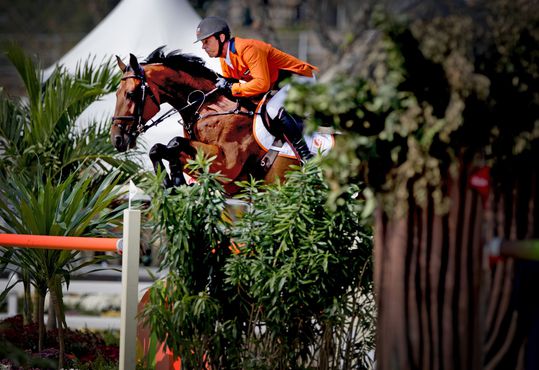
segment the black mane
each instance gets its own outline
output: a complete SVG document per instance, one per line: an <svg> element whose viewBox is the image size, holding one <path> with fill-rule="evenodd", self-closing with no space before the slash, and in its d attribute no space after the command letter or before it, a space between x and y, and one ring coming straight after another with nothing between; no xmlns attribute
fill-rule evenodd
<svg viewBox="0 0 539 370"><path fill-rule="evenodd" d="M154 63L161 63L166 66L175 70L181 70L190 74L196 77L201 77L215 82L217 75L217 73L205 66L205 62L200 58L191 54L182 54L180 50L173 50L166 55L164 51L165 46L161 46L150 53L143 63L147 64Z"/></svg>

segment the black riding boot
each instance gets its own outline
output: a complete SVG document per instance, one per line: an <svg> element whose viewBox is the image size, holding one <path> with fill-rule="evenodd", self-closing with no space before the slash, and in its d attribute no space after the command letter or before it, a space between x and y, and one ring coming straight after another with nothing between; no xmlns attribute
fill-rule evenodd
<svg viewBox="0 0 539 370"><path fill-rule="evenodd" d="M313 157L303 137L303 130L301 122L299 122L282 108L276 118L276 120L280 121L281 125L279 125L282 130L283 135L286 141L291 145L293 150L301 161L303 163Z"/></svg>

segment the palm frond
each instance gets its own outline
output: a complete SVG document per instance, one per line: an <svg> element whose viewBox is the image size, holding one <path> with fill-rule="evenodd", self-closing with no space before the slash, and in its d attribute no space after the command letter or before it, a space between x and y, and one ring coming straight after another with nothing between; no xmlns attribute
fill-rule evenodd
<svg viewBox="0 0 539 370"><path fill-rule="evenodd" d="M41 83L43 79L43 74L39 65L35 63L32 59L25 54L22 48L13 43L11 43L6 46L6 56L16 69L25 87L29 101L29 106L39 106L42 99Z"/></svg>

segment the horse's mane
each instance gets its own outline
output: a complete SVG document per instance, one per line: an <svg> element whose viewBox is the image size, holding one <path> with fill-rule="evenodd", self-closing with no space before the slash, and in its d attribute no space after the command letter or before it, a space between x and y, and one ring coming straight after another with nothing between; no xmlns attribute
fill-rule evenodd
<svg viewBox="0 0 539 370"><path fill-rule="evenodd" d="M161 63L166 66L175 70L181 70L194 76L195 77L200 77L214 81L216 80L217 74L212 70L205 66L205 62L200 58L191 54L187 54L181 53L181 50L175 50L171 51L166 55L164 51L165 46L161 46L150 53L144 62L144 64L157 63Z"/></svg>

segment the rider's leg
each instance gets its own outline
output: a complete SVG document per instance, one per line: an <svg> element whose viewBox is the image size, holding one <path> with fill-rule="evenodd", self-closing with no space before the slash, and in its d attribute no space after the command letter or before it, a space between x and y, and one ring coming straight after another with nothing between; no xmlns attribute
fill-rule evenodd
<svg viewBox="0 0 539 370"><path fill-rule="evenodd" d="M266 107L268 115L272 121L272 127L278 131L291 146L298 158L303 162L307 161L309 159L313 157L303 137L303 126L301 121L293 117L285 110L283 105L291 85L285 85L271 98Z"/></svg>
<svg viewBox="0 0 539 370"><path fill-rule="evenodd" d="M272 121L272 125L280 132L284 138L291 146L296 155L303 163L313 157L303 137L303 126L301 121L297 120L292 116L283 108L281 108L276 118Z"/></svg>

